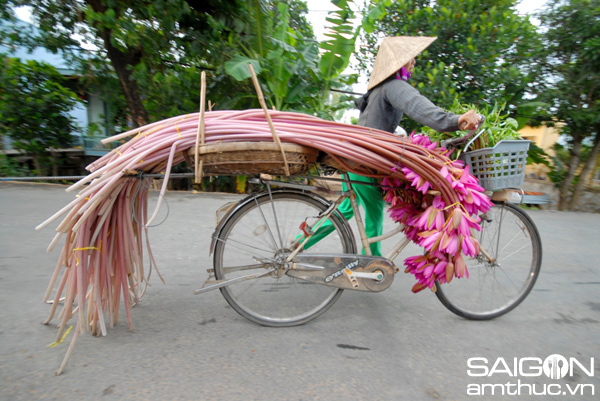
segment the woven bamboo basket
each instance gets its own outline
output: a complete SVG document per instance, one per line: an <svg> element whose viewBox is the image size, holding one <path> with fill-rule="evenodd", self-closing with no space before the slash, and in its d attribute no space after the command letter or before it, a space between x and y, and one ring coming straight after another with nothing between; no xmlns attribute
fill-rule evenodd
<svg viewBox="0 0 600 401"><path fill-rule="evenodd" d="M199 159L203 161L203 173L213 175L239 175L264 173L281 175L285 173L284 163L279 144L272 142L232 142L228 143L217 143L199 146ZM313 148L291 143L281 143L282 147L285 153L291 175L302 174L309 170L317 162L318 150ZM192 148L187 153L193 157L196 149Z"/></svg>
<svg viewBox="0 0 600 401"><path fill-rule="evenodd" d="M324 154L319 161L323 165L325 165L335 169L336 170L341 173L346 172L350 169L346 167L354 168L360 165L356 162L345 158L340 158L344 164L339 163L336 159L327 154Z"/></svg>
<svg viewBox="0 0 600 401"><path fill-rule="evenodd" d="M352 171L358 174L365 175L381 174L381 173L371 168L362 165L358 162L353 160L341 157L338 157L339 161L327 154L323 154L321 158L318 160L322 167L327 166L335 170L340 173L344 173L350 171Z"/></svg>

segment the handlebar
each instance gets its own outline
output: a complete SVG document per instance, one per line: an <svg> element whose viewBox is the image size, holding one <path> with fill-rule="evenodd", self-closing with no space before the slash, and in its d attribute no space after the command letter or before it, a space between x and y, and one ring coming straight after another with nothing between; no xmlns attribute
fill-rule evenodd
<svg viewBox="0 0 600 401"><path fill-rule="evenodd" d="M482 127L485 120L485 116L478 114L480 121L477 127L471 130L467 135L460 137L453 138L441 141L441 146L445 148L450 150L454 150L457 146L465 142L478 130ZM485 130L481 129L464 147L464 151L466 151L473 141L477 139Z"/></svg>

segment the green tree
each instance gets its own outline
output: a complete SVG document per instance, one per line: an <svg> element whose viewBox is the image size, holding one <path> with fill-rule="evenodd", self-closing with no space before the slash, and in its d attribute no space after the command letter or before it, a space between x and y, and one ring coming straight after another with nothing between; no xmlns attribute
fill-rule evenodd
<svg viewBox="0 0 600 401"><path fill-rule="evenodd" d="M564 174L559 174L560 194L559 209L564 210L571 208L576 204L587 174L595 167L600 147L600 3L596 0L552 0L539 17L546 30L544 36L545 44L540 59L544 74L538 89L538 99L549 104L550 108L543 114L538 116L537 120L552 123L557 121L565 122L561 132L568 141L569 159L565 164ZM592 146L584 164L582 154L586 141Z"/></svg>
<svg viewBox="0 0 600 401"><path fill-rule="evenodd" d="M362 47L358 55L363 70L370 71L377 49L377 41L382 36L418 35L427 36L437 36L438 40L419 56L411 82L428 98L442 107L449 107L457 96L461 102L479 105L499 103L506 103L509 111L513 112L528 90L528 85L535 75L530 57L540 44L536 29L527 16L520 16L515 8L517 0L466 0L462 1L440 0L433 2L426 0L410 0L399 2L372 1L370 3L370 21L364 21L366 47ZM411 124L408 128L416 128L417 124Z"/></svg>
<svg viewBox="0 0 600 401"><path fill-rule="evenodd" d="M91 49L88 57L78 59L86 86L101 88L117 76L120 87L116 92L112 83L104 95L120 107L110 114L122 125L125 116L129 125L135 126L176 114L197 110L200 75L202 70L208 71L208 99L219 109L236 109L256 107L256 96L250 80L240 81L239 68L247 72L247 59L255 60L258 72L265 71L260 77L265 86L265 93L271 104L280 109L321 111L330 86L343 86L340 58L348 60L353 48L349 45L340 53L338 37L326 42L337 47L325 50L326 59L319 58L319 49L310 26L304 17L307 5L299 0L276 1L268 0L208 0L201 2L182 0L109 1L105 0L12 0L11 5L33 5L34 14L42 32L42 40L34 39L29 42L41 42L50 50L81 49L81 40ZM349 8L347 1L336 0L341 6L339 27L349 25L346 12ZM118 112L124 105L128 113Z"/></svg>
<svg viewBox="0 0 600 401"><path fill-rule="evenodd" d="M202 70L207 73L207 97L217 109L238 109L248 107L247 99L240 101L238 95L249 94L250 87L241 86L225 72L223 65L233 54L232 38L249 36L249 14L250 1L246 0L223 1L219 0L209 0L204 2L188 1L189 12L181 15L177 24L179 31L174 40L177 44L177 52L150 54L146 58L155 60L135 69L134 77L144 89L144 103L152 121L192 111L197 111L199 107L200 79Z"/></svg>
<svg viewBox="0 0 600 401"><path fill-rule="evenodd" d="M52 161L48 152L50 148L63 148L71 146L73 138L71 134L76 128L75 123L69 113L79 100L73 92L65 87L65 80L53 67L47 64L30 61L23 63L18 59L14 58L2 57L3 67L0 76L0 132L12 139L14 147L32 156L37 174L45 175L49 166Z"/></svg>
<svg viewBox="0 0 600 401"><path fill-rule="evenodd" d="M184 69L189 66L204 66L214 48L211 41L218 36L213 21L229 21L243 11L243 0L226 2L214 0L199 2L180 0L111 1L105 0L81 0L77 1L57 0L14 0L12 5L28 5L33 7L33 12L42 33L42 44L51 50L81 49L81 41L94 50L90 56L80 61L82 66L87 66L88 79L95 78L102 82L106 78L104 60L110 60L110 72L118 77L122 97L127 108L129 124L135 126L143 125L158 116L149 116L146 104L148 93L165 93L160 90L152 90L172 83L168 75L178 77L188 72ZM181 87L181 93L190 92L188 87Z"/></svg>
<svg viewBox="0 0 600 401"><path fill-rule="evenodd" d="M355 80L355 76L346 77L342 75L353 52L356 33L350 21L353 16L349 2L344 0L333 0L338 9L327 18L332 25L331 30L326 34L328 38L322 44L317 43L303 16L307 6L296 1L274 2L265 10L255 6L253 13L248 37L231 38L233 58L225 63L225 71L240 82L249 82L248 64L252 64L262 82L266 85L265 96L270 104L280 110L292 110L315 113L324 118L332 118L332 111L344 106L343 102L336 104L330 101L330 89L344 87ZM320 47L324 52L319 56ZM255 95L249 94L254 99Z"/></svg>

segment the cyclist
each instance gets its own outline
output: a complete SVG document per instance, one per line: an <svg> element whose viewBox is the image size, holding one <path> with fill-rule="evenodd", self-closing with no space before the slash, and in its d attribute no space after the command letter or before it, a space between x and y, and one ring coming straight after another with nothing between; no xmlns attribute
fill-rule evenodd
<svg viewBox="0 0 600 401"><path fill-rule="evenodd" d="M474 129L479 122L479 116L472 110L462 115L450 113L433 104L408 82L415 65L415 58L434 41L437 37L423 37L400 36L384 38L380 46L369 81L368 91L357 103L360 113L358 125L394 133L405 114L414 120L440 132L449 132L461 129ZM384 202L376 178L367 177L351 173L346 173L350 180L364 182L368 185L357 185L353 186L358 204L365 210L365 228L368 238L382 235ZM307 243L306 249L333 231L333 227L328 220L321 226ZM345 199L337 210L347 219L353 218L353 214L350 199ZM381 244L377 242L370 245L372 255L381 256ZM344 183L342 189L347 190Z"/></svg>

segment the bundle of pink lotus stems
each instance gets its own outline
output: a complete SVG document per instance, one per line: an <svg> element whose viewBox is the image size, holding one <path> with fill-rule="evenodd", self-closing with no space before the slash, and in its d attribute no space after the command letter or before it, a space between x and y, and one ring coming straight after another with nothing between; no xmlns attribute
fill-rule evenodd
<svg viewBox="0 0 600 401"><path fill-rule="evenodd" d="M129 139L125 143L88 166L89 175L68 188L68 192L79 191L75 199L36 229L41 229L65 214L49 250L64 236L65 242L45 298L56 288L47 324L53 319L60 299L64 297L64 305L59 315L57 342L61 341L72 317L77 316L76 330L58 374L62 371L79 333L88 330L97 335L106 335L107 326L116 325L121 299L124 304L128 322L132 328L131 308L142 296L154 263L147 235L147 227L152 225L164 196L171 168L185 160L190 150L197 146L201 130L203 145L225 142L273 142L273 128L280 141L316 148L353 172L382 178L387 187L386 196L392 205L392 217L405 225L407 234L428 251L425 260L410 260L406 268L420 280L415 290L433 286L435 280L445 281L466 275L464 264L460 258L461 250L472 256L478 246L471 234L471 228L478 228L476 213L489 207L489 202L475 180L461 164L450 160L443 154L444 150L418 136L404 139L382 131L324 120L304 114L268 110L269 121L264 110L255 109L243 111L209 111L170 118L110 138L104 142ZM163 173L164 179L156 208L150 217L147 208L148 184L138 173ZM148 253L149 269L145 269L144 242Z"/></svg>

